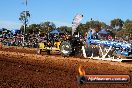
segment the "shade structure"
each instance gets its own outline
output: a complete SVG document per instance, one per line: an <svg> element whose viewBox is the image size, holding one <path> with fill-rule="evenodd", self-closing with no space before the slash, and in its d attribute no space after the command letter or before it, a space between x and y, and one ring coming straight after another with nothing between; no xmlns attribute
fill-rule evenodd
<svg viewBox="0 0 132 88"><path fill-rule="evenodd" d="M108 32L104 29L102 29L102 30L97 33L100 34L106 34L106 35L110 33Z"/></svg>
<svg viewBox="0 0 132 88"><path fill-rule="evenodd" d="M50 34L54 34L65 33L61 31L62 30L56 29L54 31L53 29L50 33Z"/></svg>

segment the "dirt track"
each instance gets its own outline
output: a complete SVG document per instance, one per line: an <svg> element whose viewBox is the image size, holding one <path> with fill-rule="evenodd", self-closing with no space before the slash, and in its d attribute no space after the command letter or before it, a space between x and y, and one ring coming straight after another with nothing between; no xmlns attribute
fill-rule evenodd
<svg viewBox="0 0 132 88"><path fill-rule="evenodd" d="M132 64L130 63L125 63L113 62L94 60L90 60L75 58L64 58L60 56L50 55L52 56L44 55L36 55L35 53L35 49L31 49L31 52L29 49L17 48L6 48L8 47L1 49L0 54L0 87L3 88L49 88L132 88L132 82L125 84L90 84L78 85L77 82L77 78L75 78L79 75L78 70L79 65L82 65L87 74L129 74L132 79Z"/></svg>

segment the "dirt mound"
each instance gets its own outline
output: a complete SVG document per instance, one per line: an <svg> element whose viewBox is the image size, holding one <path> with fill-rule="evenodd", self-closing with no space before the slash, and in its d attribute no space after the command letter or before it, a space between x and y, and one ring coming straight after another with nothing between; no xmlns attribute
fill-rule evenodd
<svg viewBox="0 0 132 88"><path fill-rule="evenodd" d="M31 51L27 48L28 49L18 48L9 48L8 46L8 49L6 48L1 51L0 52L0 87L3 88L28 88L114 88L131 88L132 86L132 82L125 84L88 84L78 85L76 76L77 78L78 74L79 76L78 69L81 64L84 70L85 70L87 75L90 74L94 75L99 74L129 74L131 78L132 76L132 65L127 63L112 62L106 61L94 60L82 59L70 57L71 58L64 58L60 56L56 56L52 55L48 56L49 55L40 55L34 54L35 50L34 49L30 49L33 51L29 52Z"/></svg>
<svg viewBox="0 0 132 88"><path fill-rule="evenodd" d="M38 49L32 48L27 48L23 47L11 46L2 46L4 47L0 48L0 51L15 52L24 53L36 54L36 50Z"/></svg>

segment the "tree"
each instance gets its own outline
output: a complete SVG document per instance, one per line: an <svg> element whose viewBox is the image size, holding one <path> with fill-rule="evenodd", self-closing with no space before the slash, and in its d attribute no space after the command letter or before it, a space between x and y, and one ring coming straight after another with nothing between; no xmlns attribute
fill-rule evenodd
<svg viewBox="0 0 132 88"><path fill-rule="evenodd" d="M121 36L124 35L128 35L132 34L132 20L127 19L124 23L123 29L117 32L117 35Z"/></svg>
<svg viewBox="0 0 132 88"><path fill-rule="evenodd" d="M64 32L64 33L71 34L72 28L70 27L65 26L61 26L56 29L58 29Z"/></svg>
<svg viewBox="0 0 132 88"><path fill-rule="evenodd" d="M101 26L101 28L106 29L108 28L108 24L107 26L106 23L102 22L100 22Z"/></svg>
<svg viewBox="0 0 132 88"><path fill-rule="evenodd" d="M28 22L28 17L29 19L30 15L29 11L24 11L20 13L20 15L19 20L23 23L27 22L26 23Z"/></svg>
<svg viewBox="0 0 132 88"><path fill-rule="evenodd" d="M116 28L116 32L117 31L121 30L124 24L124 21L118 18L117 19L111 20L111 25L115 30Z"/></svg>
<svg viewBox="0 0 132 88"><path fill-rule="evenodd" d="M85 34L88 30L86 26L86 25L81 23L78 27L77 29L78 31L81 35L85 35Z"/></svg>
<svg viewBox="0 0 132 88"><path fill-rule="evenodd" d="M125 33L128 34L132 34L132 20L127 19L124 24Z"/></svg>
<svg viewBox="0 0 132 88"><path fill-rule="evenodd" d="M24 27L25 30L22 30L23 33L25 33L27 24L28 24L28 19L30 16L30 15L29 11L24 11L20 13L20 15L19 20L23 23Z"/></svg>
<svg viewBox="0 0 132 88"><path fill-rule="evenodd" d="M98 26L102 26L103 24L103 22L101 22L97 20L97 21L92 20L88 22L86 22L87 28L92 28L92 29L97 27ZM104 23L104 25L105 25L105 24Z"/></svg>
<svg viewBox="0 0 132 88"><path fill-rule="evenodd" d="M46 21L48 22L40 23L41 30L39 31L46 33L52 30L56 29L56 25L52 22Z"/></svg>
<svg viewBox="0 0 132 88"><path fill-rule="evenodd" d="M29 33L32 34L32 33L37 34L39 33L40 29L40 25L38 24L31 24L31 26L30 24L28 28L27 28Z"/></svg>

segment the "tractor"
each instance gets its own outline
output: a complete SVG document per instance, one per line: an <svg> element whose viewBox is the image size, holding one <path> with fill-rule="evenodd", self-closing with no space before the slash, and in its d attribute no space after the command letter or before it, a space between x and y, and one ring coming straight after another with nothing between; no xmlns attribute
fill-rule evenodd
<svg viewBox="0 0 132 88"><path fill-rule="evenodd" d="M82 47L84 44L83 45L84 41L82 37L79 33L78 30L75 29L79 26L81 19L82 21L83 15L81 14L76 14L76 15L73 20L72 25L72 32L71 36L68 40L62 41L61 45L60 46L60 54L64 57L72 56L76 56L79 57L77 56L81 57L83 55L82 52Z"/></svg>
<svg viewBox="0 0 132 88"><path fill-rule="evenodd" d="M72 36L67 40L62 41L61 45L60 46L60 53L63 57L74 56L81 57L82 55L82 49L81 51L83 44L83 39L79 37L81 36L78 36L76 33L76 35Z"/></svg>
<svg viewBox="0 0 132 88"><path fill-rule="evenodd" d="M39 43L39 47L37 51L39 54L44 51L46 51L48 55L52 51L59 51L60 54L64 57L74 56L76 57L92 59L104 60L117 61L121 62L124 61L132 61L132 45L130 43L116 40L104 40L99 38L98 33L100 30L100 26L97 25L97 27L93 29L91 29L87 32L87 36L84 37L86 38L81 38L83 37L79 34L78 30L76 30L79 25L81 20L82 20L83 16L84 15L78 14L74 17L72 24L72 33L70 37L66 38L67 37L63 38L60 35L60 33L55 33L49 32L46 37L45 40L46 41L42 41ZM65 37L65 34L64 35Z"/></svg>
<svg viewBox="0 0 132 88"><path fill-rule="evenodd" d="M45 36L38 44L38 46L37 53L40 54L43 52L46 52L48 55L51 54L51 51L58 51L59 53L60 49L60 46L61 42L67 38L65 33L59 30L52 30L54 31L49 31Z"/></svg>
<svg viewBox="0 0 132 88"><path fill-rule="evenodd" d="M132 61L132 45L130 43L116 40L103 40L98 37L98 33L100 28L97 24L97 28L91 29L87 32L87 35L85 40L81 39L79 34L76 29L78 26L83 16L79 14L79 15L77 14L74 19L73 23L72 32L72 37L68 40L62 42L60 46L60 51L61 55L65 57L72 56L78 56L76 55L86 58L102 60L119 61L119 62L124 61Z"/></svg>

